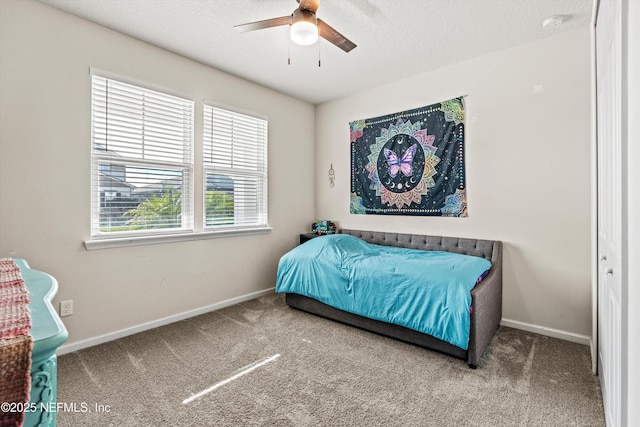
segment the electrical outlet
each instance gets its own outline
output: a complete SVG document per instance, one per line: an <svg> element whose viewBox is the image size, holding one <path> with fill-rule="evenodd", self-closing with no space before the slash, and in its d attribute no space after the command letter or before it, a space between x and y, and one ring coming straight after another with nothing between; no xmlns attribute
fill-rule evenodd
<svg viewBox="0 0 640 427"><path fill-rule="evenodd" d="M69 316L73 314L73 300L68 300L66 301L61 301L60 304L59 310L61 318L62 317Z"/></svg>

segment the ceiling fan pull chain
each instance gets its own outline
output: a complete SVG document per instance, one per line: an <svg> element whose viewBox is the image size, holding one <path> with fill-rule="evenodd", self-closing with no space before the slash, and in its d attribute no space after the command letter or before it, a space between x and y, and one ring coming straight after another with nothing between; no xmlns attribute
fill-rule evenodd
<svg viewBox="0 0 640 427"><path fill-rule="evenodd" d="M320 40L317 41L318 49L318 65L319 69L321 67L321 63L320 46Z"/></svg>

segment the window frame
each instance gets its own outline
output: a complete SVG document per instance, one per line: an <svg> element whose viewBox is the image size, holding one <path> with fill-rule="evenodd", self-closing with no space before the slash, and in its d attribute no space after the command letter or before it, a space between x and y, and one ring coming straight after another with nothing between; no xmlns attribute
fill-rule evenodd
<svg viewBox="0 0 640 427"><path fill-rule="evenodd" d="M89 80L91 100L90 111L91 116L90 123L91 142L90 149L91 180L90 197L90 237L84 240L84 246L88 250L200 240L269 233L272 229L268 221L268 119L263 116L242 111L206 101L197 104L194 97L178 93L172 90L111 73L91 68L89 72ZM190 143L191 156L187 179L189 186L188 199L185 204L183 193L183 213L185 205L189 208L187 225L179 228L166 228L151 230L104 232L96 232L96 217L99 213L100 194L98 182L99 178L99 161L110 157L94 155L94 111L93 76L109 79L175 97L191 101L191 120ZM260 119L266 121L264 156L265 173L263 190L264 204L264 221L259 226L251 225L219 227L206 227L206 169L204 163L204 136L195 130L198 126L204 131L204 105L220 108ZM154 166L168 167L166 163L160 162ZM202 183L201 189L198 188L197 181ZM96 210L96 199L98 206Z"/></svg>
<svg viewBox="0 0 640 427"><path fill-rule="evenodd" d="M194 154L195 102L193 98L165 89L91 69L90 75L91 95L91 198L91 238L108 240L190 232L194 231ZM138 175L140 181L167 183L160 177L179 176L180 212L177 216L180 225L163 227L132 230L102 230L101 216L103 203L100 186L103 168L121 167L124 173ZM172 115L179 117L176 126L165 126L167 119ZM109 99L109 85L114 86L113 99ZM109 114L110 109L119 109L120 113ZM109 130L117 134L111 140L108 134ZM118 147L110 151L109 143ZM121 184L131 185L128 179ZM99 146L103 146L104 152L99 151ZM168 136L172 132L180 136ZM168 104L176 104L167 109ZM162 114L154 118L152 114ZM151 146L155 146L156 151L152 151ZM106 178L116 178L111 174ZM118 97L116 93L125 94ZM173 149L172 153L164 152Z"/></svg>
<svg viewBox="0 0 640 427"><path fill-rule="evenodd" d="M204 230L214 232L237 231L248 229L258 230L268 228L268 158L269 122L267 117L205 100L202 105L203 110L202 135L202 175L203 179L202 210L202 225ZM234 223L207 226L207 196L208 174L221 175L248 181L253 178L257 181L256 196L256 221L244 224ZM257 147L261 147L261 152L257 153L257 159L248 159L243 157L242 162L236 166L230 165L213 165L212 162L207 162L207 155L214 157L214 122L216 110L220 112L218 116L225 115L232 119L236 119L244 124L249 122L262 128L255 133L262 135L262 140L252 142ZM229 141L232 151L243 142L243 137L236 140ZM249 168L245 162L256 161L256 168ZM211 144L210 152L207 148L207 144ZM206 135L210 129L212 135ZM237 215L234 211L234 220ZM233 139L233 135L224 135L229 136Z"/></svg>

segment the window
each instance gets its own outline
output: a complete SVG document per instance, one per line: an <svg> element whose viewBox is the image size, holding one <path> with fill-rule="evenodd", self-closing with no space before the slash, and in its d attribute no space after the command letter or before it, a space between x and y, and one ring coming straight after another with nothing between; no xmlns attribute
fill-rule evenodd
<svg viewBox="0 0 640 427"><path fill-rule="evenodd" d="M92 70L91 163L91 239L84 242L87 249L147 244L269 232L267 220L267 121L262 118L203 104L203 129L202 152L194 153L194 110L194 100L115 79ZM203 181L202 193L194 196L194 179Z"/></svg>
<svg viewBox="0 0 640 427"><path fill-rule="evenodd" d="M204 228L212 230L267 227L267 121L260 118L204 104L203 152L204 200Z"/></svg>
<svg viewBox="0 0 640 427"><path fill-rule="evenodd" d="M193 230L193 127L194 105L193 101L97 75L92 73L92 118L91 127L92 159L92 236L113 237L131 234L149 234Z"/></svg>

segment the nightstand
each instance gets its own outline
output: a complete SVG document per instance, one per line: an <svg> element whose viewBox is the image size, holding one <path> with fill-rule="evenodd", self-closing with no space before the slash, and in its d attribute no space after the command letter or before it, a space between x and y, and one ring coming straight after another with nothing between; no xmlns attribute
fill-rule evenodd
<svg viewBox="0 0 640 427"><path fill-rule="evenodd" d="M313 233L307 233L303 234L300 234L299 237L299 244L302 244L314 238L319 237L320 237L320 235Z"/></svg>

